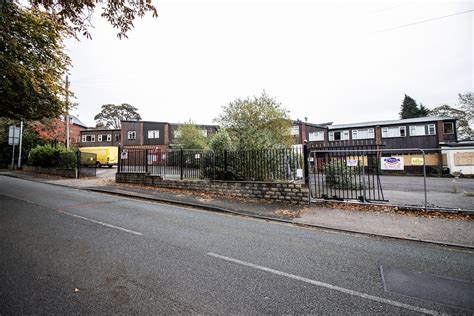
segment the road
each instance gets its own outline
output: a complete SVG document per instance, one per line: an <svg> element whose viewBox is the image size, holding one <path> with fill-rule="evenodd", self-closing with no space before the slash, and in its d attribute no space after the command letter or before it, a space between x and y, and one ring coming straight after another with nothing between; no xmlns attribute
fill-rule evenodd
<svg viewBox="0 0 474 316"><path fill-rule="evenodd" d="M133 313L147 314L168 313L217 313L274 314L291 313L398 314L473 313L474 253L467 250L299 227L289 225L135 200L0 176L0 314ZM408 281L397 289L396 283L401 280ZM384 271L385 287L380 270ZM397 271L405 275L397 278Z"/></svg>

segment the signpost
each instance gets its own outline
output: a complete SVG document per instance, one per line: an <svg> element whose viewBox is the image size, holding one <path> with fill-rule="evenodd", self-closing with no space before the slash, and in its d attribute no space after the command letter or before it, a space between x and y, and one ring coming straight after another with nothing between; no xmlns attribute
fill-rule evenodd
<svg viewBox="0 0 474 316"><path fill-rule="evenodd" d="M9 134L8 141L9 145L13 145L12 152L12 159L11 166L12 170L14 170L15 152L15 146L19 144L20 136L20 128L19 128L14 125L13 126L9 126Z"/></svg>

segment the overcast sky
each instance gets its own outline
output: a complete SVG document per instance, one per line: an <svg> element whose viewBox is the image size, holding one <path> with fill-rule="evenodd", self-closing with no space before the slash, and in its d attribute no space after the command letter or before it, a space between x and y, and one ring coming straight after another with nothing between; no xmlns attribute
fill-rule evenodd
<svg viewBox="0 0 474 316"><path fill-rule="evenodd" d="M159 18L137 19L128 39L119 40L114 29L99 17L94 19L93 39L67 40L67 49L73 61L70 78L79 106L72 112L90 127L95 125L93 118L103 103L129 103L136 107L144 120L175 122L183 122L190 119L198 123L210 123L221 112L221 107L236 99L260 94L264 90L279 101L289 110L293 119L308 117L309 122L318 123L331 121L345 123L389 119L397 119L404 92L428 107L457 103L457 93L473 90L474 75L473 66L473 11L466 13L404 27L396 27L474 9L474 1L311 1L236 1L225 0L205 1L153 1L159 13Z"/></svg>

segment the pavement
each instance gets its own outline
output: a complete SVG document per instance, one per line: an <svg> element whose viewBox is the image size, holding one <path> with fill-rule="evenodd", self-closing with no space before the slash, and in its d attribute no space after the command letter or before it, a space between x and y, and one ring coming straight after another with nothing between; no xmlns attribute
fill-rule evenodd
<svg viewBox="0 0 474 316"><path fill-rule="evenodd" d="M90 179L50 179L20 172L2 172L3 175L18 177L23 179L76 188L91 191L178 205L275 221L290 223L295 225L315 227L355 233L445 245L459 247L474 248L474 221L472 215L445 215L417 212L398 212L382 209L374 210L357 210L347 206L343 209L322 207L317 204L312 204L301 206L264 202L258 202L242 199L208 195L200 193L115 183L115 179L110 177Z"/></svg>
<svg viewBox="0 0 474 316"><path fill-rule="evenodd" d="M315 228L304 228L289 224L166 204L4 176L0 178L0 315L45 314L240 314L248 315L273 314L354 314L359 315L470 314L474 313L474 250L465 249Z"/></svg>

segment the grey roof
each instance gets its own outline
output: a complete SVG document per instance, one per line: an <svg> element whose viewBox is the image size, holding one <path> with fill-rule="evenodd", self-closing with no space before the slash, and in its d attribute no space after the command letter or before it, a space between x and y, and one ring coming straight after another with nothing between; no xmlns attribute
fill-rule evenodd
<svg viewBox="0 0 474 316"><path fill-rule="evenodd" d="M70 122L75 125L81 126L87 128L87 126L75 116L71 115L69 115L70 119Z"/></svg>
<svg viewBox="0 0 474 316"><path fill-rule="evenodd" d="M415 123L432 122L437 121L452 120L456 120L456 118L445 116L431 116L429 117L425 117L405 119L396 120L392 120L374 121L357 123L347 124L343 124L331 125L327 127L330 129L338 129L349 128L364 127L368 127L386 125L397 125Z"/></svg>

